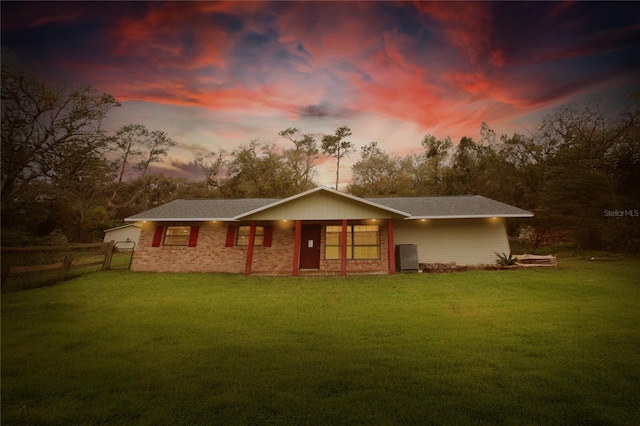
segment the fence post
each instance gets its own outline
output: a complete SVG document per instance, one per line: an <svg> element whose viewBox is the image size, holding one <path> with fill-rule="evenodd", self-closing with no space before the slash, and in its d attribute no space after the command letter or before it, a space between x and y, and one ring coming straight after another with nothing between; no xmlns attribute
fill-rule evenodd
<svg viewBox="0 0 640 426"><path fill-rule="evenodd" d="M62 271L63 280L67 278L68 273L71 267L71 265L73 261L73 256L71 255L66 255L63 260Z"/></svg>
<svg viewBox="0 0 640 426"><path fill-rule="evenodd" d="M104 260L102 268L102 270L108 270L110 265L114 250L115 245L115 241L111 240L108 245L107 251L106 251Z"/></svg>

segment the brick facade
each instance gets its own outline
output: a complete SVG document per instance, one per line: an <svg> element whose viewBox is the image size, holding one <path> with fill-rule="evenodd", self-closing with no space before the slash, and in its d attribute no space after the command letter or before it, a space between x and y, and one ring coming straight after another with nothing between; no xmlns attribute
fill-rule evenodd
<svg viewBox="0 0 640 426"><path fill-rule="evenodd" d="M142 227L139 243L136 248L132 267L136 271L179 272L212 272L243 273L245 269L248 247L225 247L228 225L239 225L239 223L207 222L183 224L188 226L199 225L198 239L196 247L176 246L152 246L156 226L168 225L164 223L146 222ZM251 273L292 273L295 232L295 221L270 221L258 223L259 227L269 225L273 227L273 237L271 247L254 246ZM380 232L380 259L362 260L347 260L347 272L388 272L388 260L387 229L385 221L378 221ZM340 225L341 221L304 221L303 224L322 224L321 230L320 271L341 272L341 260L324 260L325 235L325 225ZM366 221L349 221L349 225L364 224ZM170 225L182 225L176 223Z"/></svg>

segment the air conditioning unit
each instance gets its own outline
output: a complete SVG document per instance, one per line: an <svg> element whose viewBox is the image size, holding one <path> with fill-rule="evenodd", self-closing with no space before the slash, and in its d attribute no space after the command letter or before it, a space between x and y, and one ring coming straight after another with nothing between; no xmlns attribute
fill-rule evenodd
<svg viewBox="0 0 640 426"><path fill-rule="evenodd" d="M395 246L395 253L396 269L402 272L407 271L418 271L419 267L418 254L417 249L417 245L413 244L402 244Z"/></svg>

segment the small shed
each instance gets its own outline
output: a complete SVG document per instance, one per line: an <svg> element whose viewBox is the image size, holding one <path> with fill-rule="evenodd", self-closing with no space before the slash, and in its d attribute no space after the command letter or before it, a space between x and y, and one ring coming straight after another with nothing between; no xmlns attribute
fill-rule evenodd
<svg viewBox="0 0 640 426"><path fill-rule="evenodd" d="M142 224L138 223L133 223L105 230L104 233L104 237L103 241L106 242L114 241L118 242L123 241L129 241L133 242L137 245L141 234Z"/></svg>

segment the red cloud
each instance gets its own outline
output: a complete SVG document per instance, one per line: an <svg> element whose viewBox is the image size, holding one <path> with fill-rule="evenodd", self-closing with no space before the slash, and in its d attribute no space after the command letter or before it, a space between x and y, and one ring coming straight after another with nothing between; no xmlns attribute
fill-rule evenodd
<svg viewBox="0 0 640 426"><path fill-rule="evenodd" d="M141 61L141 65L151 66L161 69L174 69L191 70L206 66L225 66L229 46L233 45L234 37L207 21L207 16L203 11L223 10L229 6L225 3L219 4L212 4L205 2L190 3L170 2L150 3L150 9L142 18L130 15L119 18L110 30L110 35L115 41L112 54L118 57L136 58Z"/></svg>
<svg viewBox="0 0 640 426"><path fill-rule="evenodd" d="M418 38L389 27L384 17L369 13L370 5L358 3L341 4L344 13L336 14L334 8L320 4L288 3L278 11L278 41L281 47L305 59L290 64L292 72L275 72L270 62L274 53L268 46L251 64L251 70L265 79L263 83L247 82L230 73L230 50L240 38L208 24L203 17L207 11L237 13L238 6L229 3L213 4L204 2L186 6L169 3L155 4L142 19L121 19L111 32L119 38L115 46L116 57L139 58L144 68L127 68L131 80L123 79L111 86L121 100L135 99L176 105L197 106L217 110L249 110L254 113L279 111L295 116L302 106L331 102L347 110L372 112L419 124L427 129L477 128L480 122L514 115L518 109L528 107L523 100L532 88L530 83L506 86L512 79L506 74L490 72L488 68L505 67L509 59L501 47L492 45L488 28L493 26L490 6L483 3L418 3L417 7L427 20L422 22L426 28L456 48L461 56L455 59L441 47L429 51L431 62L422 60ZM251 17L255 12L269 13L269 5L251 3L243 22L245 31L264 31L264 23ZM193 52L185 52L183 41L176 35L182 32L192 34ZM190 71L213 65L220 70L220 74L198 75ZM367 17L360 20L351 19L355 15Z"/></svg>
<svg viewBox="0 0 640 426"><path fill-rule="evenodd" d="M504 36L514 30L500 25L499 4L480 2L417 2L413 3L337 2L151 2L139 7L117 5L118 11L101 20L100 32L93 40L99 40L104 53L78 54L74 62L62 57L56 69L72 70L82 79L124 101L129 100L230 111L253 116L333 122L339 118L356 119L364 117L413 124L439 136L476 132L481 121L505 121L579 90L586 85L609 76L599 75L565 77L562 59L610 51L612 46L637 44L637 28L604 29L582 38L561 37L585 26L578 20L536 21L516 41ZM63 8L56 13L24 13L19 16L23 27L82 19L88 7L103 11L109 8L102 2L89 6L84 3ZM550 20L566 15L570 4L543 8L540 16ZM548 63L553 61L554 69L547 69ZM541 34L540 39L526 35Z"/></svg>
<svg viewBox="0 0 640 426"><path fill-rule="evenodd" d="M381 34L385 26L385 17L372 12L375 6L367 2L350 2L340 3L340 13L336 13L336 4L322 3L293 2L287 3L287 8L279 12L278 27L285 40L298 42L310 53L314 63L323 66L329 66L332 62L342 59L352 60L365 54L372 48L380 47L382 41Z"/></svg>
<svg viewBox="0 0 640 426"><path fill-rule="evenodd" d="M483 2L423 2L419 1L414 3L415 7L426 16L434 20L440 25L433 25L433 21L424 23L429 25L451 44L466 55L472 64L480 63L487 52L491 50L490 41L490 32L494 24L491 11L491 4Z"/></svg>

